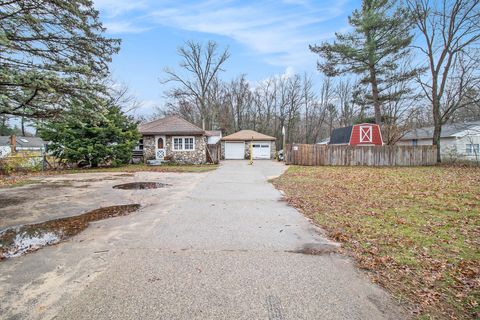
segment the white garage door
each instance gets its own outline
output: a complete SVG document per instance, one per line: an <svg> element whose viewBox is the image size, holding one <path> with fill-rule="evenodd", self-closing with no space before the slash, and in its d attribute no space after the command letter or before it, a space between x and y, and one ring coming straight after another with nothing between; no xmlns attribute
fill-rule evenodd
<svg viewBox="0 0 480 320"><path fill-rule="evenodd" d="M253 143L253 149L252 147L253 153L253 158L256 159L270 159L270 151L271 143L267 141L265 142L259 141Z"/></svg>
<svg viewBox="0 0 480 320"><path fill-rule="evenodd" d="M244 159L245 157L245 146L244 142L225 142L225 159Z"/></svg>

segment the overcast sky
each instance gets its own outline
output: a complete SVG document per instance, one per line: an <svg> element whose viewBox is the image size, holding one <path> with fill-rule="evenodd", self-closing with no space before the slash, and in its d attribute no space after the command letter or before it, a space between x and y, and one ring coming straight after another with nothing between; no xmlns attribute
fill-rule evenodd
<svg viewBox="0 0 480 320"><path fill-rule="evenodd" d="M316 73L316 56L308 50L308 45L332 39L336 31L345 31L348 27L347 18L354 8L360 6L360 0L316 0L241 1L209 0L202 1L148 0L95 0L95 5L100 11L102 20L109 36L122 38L121 52L114 57L111 67L113 78L128 85L133 93L144 106L139 112L148 115L153 105L161 105L164 88L158 81L163 76L162 69L167 66L176 68L179 60L176 54L177 47L187 40L194 40L202 42L213 40L219 44L220 48L229 47L231 57L225 65L227 71L222 75L223 79L229 80L242 73L246 74L248 79L253 82L261 80L275 74L302 72Z"/></svg>

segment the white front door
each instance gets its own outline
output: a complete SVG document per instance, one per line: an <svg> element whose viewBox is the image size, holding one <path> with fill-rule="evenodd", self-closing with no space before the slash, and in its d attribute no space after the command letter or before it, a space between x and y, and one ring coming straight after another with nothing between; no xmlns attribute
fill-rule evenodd
<svg viewBox="0 0 480 320"><path fill-rule="evenodd" d="M226 160L231 159L245 159L245 144L242 140L242 142L225 142L225 158Z"/></svg>
<svg viewBox="0 0 480 320"><path fill-rule="evenodd" d="M271 142L267 141L254 141L252 145L252 155L253 159L270 159L270 152Z"/></svg>
<svg viewBox="0 0 480 320"><path fill-rule="evenodd" d="M166 137L164 136L156 136L155 139L155 156L157 160L164 160L166 153L166 148L165 150L166 144Z"/></svg>

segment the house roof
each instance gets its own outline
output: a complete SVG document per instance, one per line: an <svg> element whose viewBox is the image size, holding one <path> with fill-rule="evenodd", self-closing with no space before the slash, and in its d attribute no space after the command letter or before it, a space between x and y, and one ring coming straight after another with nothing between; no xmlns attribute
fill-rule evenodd
<svg viewBox="0 0 480 320"><path fill-rule="evenodd" d="M270 136L251 130L242 130L222 138L223 141L274 141L277 139L274 137Z"/></svg>
<svg viewBox="0 0 480 320"><path fill-rule="evenodd" d="M178 116L172 115L174 116L168 116L146 123L139 125L139 132L144 135L158 134L173 135L202 135L206 132L197 126Z"/></svg>
<svg viewBox="0 0 480 320"><path fill-rule="evenodd" d="M16 146L20 148L39 148L44 146L47 142L46 142L42 139L39 137L34 137L16 136ZM10 146L10 136L0 136L0 146Z"/></svg>
<svg viewBox="0 0 480 320"><path fill-rule="evenodd" d="M454 123L450 124L446 124L442 126L441 138L447 138L462 137L473 132L480 136L480 121L472 121L474 122ZM434 126L429 126L431 127L426 127L414 129L405 134L400 140L425 139L433 139Z"/></svg>
<svg viewBox="0 0 480 320"><path fill-rule="evenodd" d="M327 144L349 144L353 126L349 126L347 127L343 127L334 129L331 134L329 143Z"/></svg>
<svg viewBox="0 0 480 320"><path fill-rule="evenodd" d="M205 131L205 135L209 137L213 137L216 136L220 137L222 136L222 132L219 130L213 130L209 131Z"/></svg>

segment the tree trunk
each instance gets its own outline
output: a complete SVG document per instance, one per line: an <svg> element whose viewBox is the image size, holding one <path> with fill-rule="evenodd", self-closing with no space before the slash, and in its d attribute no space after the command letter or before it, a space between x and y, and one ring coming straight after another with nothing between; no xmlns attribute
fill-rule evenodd
<svg viewBox="0 0 480 320"><path fill-rule="evenodd" d="M442 124L440 116L440 107L439 102L437 98L433 98L433 112L434 128L433 139L432 143L436 146L437 150L437 163L441 163L441 152L440 154L441 146L441 140L440 142L441 134Z"/></svg>
<svg viewBox="0 0 480 320"><path fill-rule="evenodd" d="M21 126L22 136L25 136L25 118L23 117L21 117Z"/></svg>
<svg viewBox="0 0 480 320"><path fill-rule="evenodd" d="M379 100L379 93L377 80L375 70L372 68L370 68L370 79L372 91L372 95L374 108L375 116L375 123L379 125L383 124L382 123L381 108L381 104Z"/></svg>

